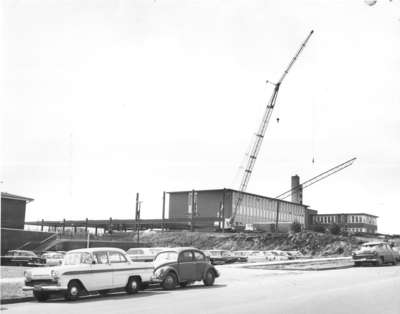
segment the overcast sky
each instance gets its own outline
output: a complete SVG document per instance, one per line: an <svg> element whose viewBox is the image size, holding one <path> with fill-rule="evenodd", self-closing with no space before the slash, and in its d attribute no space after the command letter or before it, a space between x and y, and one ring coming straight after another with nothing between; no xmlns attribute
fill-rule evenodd
<svg viewBox="0 0 400 314"><path fill-rule="evenodd" d="M144 1L10 0L3 1L2 16L2 130L2 191L35 198L27 210L27 220L49 219L132 218L134 214L135 192L141 193L143 218L161 217L163 191L215 188L239 188L238 168L258 126L272 89L265 81L278 79L301 43L313 28L315 33L282 85L275 110L248 188L249 192L273 197L290 188L290 176L297 174L305 180L353 157L358 158L354 165L304 191L304 203L321 213L362 212L378 215L378 232L399 233L400 142L400 3L380 0L374 7L367 6L362 0L324 1L227 1Z"/></svg>

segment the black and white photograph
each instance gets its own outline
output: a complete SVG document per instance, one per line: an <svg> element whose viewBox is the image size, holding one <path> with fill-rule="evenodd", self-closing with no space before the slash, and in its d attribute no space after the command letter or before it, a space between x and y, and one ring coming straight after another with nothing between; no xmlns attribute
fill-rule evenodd
<svg viewBox="0 0 400 314"><path fill-rule="evenodd" d="M113 313L170 314L400 314L400 0L2 0L0 5L1 217L0 312L15 314L108 314Z"/></svg>

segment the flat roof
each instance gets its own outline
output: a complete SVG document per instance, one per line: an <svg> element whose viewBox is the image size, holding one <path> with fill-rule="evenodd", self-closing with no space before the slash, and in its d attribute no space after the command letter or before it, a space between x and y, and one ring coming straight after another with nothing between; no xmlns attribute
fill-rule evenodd
<svg viewBox="0 0 400 314"><path fill-rule="evenodd" d="M275 200L286 203L293 204L308 208L310 206L306 205L297 203L284 200L266 196L261 195L247 192L240 192L240 191L228 188L224 188L226 189L212 189L198 190L194 190L196 192L215 192L228 191L232 192L241 193L248 195L257 197L271 200ZM169 194L178 193L189 193L193 191L193 190L189 190L187 191L175 191L165 192Z"/></svg>
<svg viewBox="0 0 400 314"><path fill-rule="evenodd" d="M314 214L320 216L337 215L363 215L370 216L376 218L380 217L379 216L371 215L373 214L361 213L333 213L329 214Z"/></svg>
<svg viewBox="0 0 400 314"><path fill-rule="evenodd" d="M33 201L34 199L17 195L5 192L1 192L1 198L17 200L26 201L28 203Z"/></svg>

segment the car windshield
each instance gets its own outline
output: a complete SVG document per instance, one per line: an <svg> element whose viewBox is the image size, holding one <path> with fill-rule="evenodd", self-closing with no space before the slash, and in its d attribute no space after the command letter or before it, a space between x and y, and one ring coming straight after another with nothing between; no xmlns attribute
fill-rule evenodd
<svg viewBox="0 0 400 314"><path fill-rule="evenodd" d="M93 260L91 254L87 252L75 252L73 253L69 253L65 255L64 260L64 265L72 265L87 264L91 264Z"/></svg>
<svg viewBox="0 0 400 314"><path fill-rule="evenodd" d="M168 262L176 262L178 257L178 256L177 252L176 252L166 251L168 252L163 252L157 255L157 256L154 261L154 263L155 265L159 265Z"/></svg>

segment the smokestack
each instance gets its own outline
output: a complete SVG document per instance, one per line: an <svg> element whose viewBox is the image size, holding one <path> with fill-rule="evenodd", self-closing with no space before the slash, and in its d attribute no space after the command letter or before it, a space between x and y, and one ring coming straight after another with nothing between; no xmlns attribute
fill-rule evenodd
<svg viewBox="0 0 400 314"><path fill-rule="evenodd" d="M292 192L291 197L291 201L294 203L302 204L303 189L301 184L300 186L300 179L298 175L295 175L291 177L291 186Z"/></svg>

